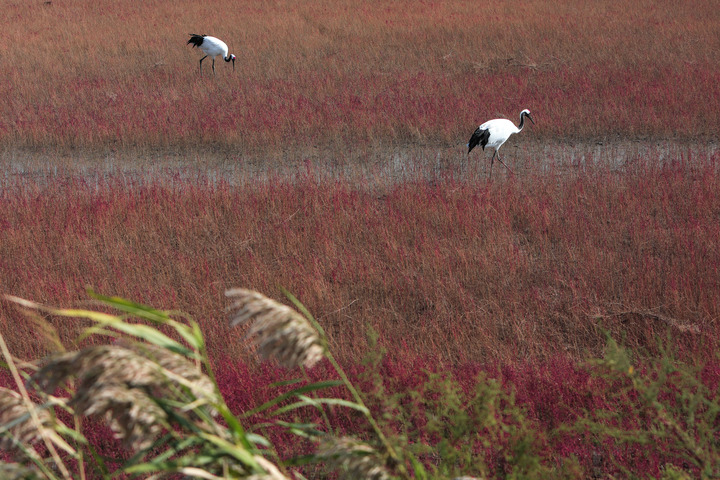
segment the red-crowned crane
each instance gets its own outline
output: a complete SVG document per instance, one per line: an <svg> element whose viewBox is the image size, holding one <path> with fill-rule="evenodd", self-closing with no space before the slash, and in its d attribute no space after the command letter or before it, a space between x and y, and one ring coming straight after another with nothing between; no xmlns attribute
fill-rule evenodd
<svg viewBox="0 0 720 480"><path fill-rule="evenodd" d="M202 61L209 56L212 58L212 66L213 74L215 74L215 57L221 54L226 63L232 61L233 65L233 72L235 68L235 55L229 54L227 45L219 39L211 36L194 34L190 34L190 38L187 43L199 48L205 53L204 57L200 59L200 71L202 74Z"/></svg>
<svg viewBox="0 0 720 480"><path fill-rule="evenodd" d="M490 179L492 174L492 168L495 156L497 155L498 161L501 163L512 173L512 171L501 159L498 153L499 148L505 143L512 134L519 133L523 129L525 116L534 123L529 110L525 109L520 114L520 123L517 128L510 120L504 119L495 119L487 121L478 127L472 135L468 144L468 156L473 148L479 144L484 149L491 146L495 151L491 160Z"/></svg>

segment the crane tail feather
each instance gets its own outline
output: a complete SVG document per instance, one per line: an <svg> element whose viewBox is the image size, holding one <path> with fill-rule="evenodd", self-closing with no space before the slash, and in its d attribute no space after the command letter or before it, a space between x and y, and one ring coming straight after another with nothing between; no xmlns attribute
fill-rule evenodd
<svg viewBox="0 0 720 480"><path fill-rule="evenodd" d="M479 145L484 149L488 142L490 136L489 131L478 128L472 135L468 143L468 155L472 150L472 149Z"/></svg>

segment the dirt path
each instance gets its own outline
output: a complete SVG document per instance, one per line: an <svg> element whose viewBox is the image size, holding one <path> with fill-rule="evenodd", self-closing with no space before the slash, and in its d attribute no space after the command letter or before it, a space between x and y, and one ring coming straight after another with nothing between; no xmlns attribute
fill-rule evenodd
<svg viewBox="0 0 720 480"><path fill-rule="evenodd" d="M468 157L464 143L452 146L434 145L419 145L384 146L342 149L309 148L284 152L258 153L240 153L166 150L162 151L64 152L32 151L11 149L0 151L0 184L18 178L53 181L59 178L82 177L90 181L99 181L112 175L127 178L129 182L164 181L171 182L178 179L201 178L210 182L223 180L238 184L289 179L308 174L329 179L339 179L373 185L443 177L464 178L485 178L492 151L475 150ZM598 166L616 169L628 168L639 164L684 161L720 155L718 143L689 143L654 141L629 141L558 143L540 143L519 139L514 143L508 143L500 152L517 175L542 172L571 173ZM496 164L494 178L504 178L509 174L501 165Z"/></svg>

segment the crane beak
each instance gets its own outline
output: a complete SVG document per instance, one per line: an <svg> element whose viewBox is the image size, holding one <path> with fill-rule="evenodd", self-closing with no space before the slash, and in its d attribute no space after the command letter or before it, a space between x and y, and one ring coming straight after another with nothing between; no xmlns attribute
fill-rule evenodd
<svg viewBox="0 0 720 480"><path fill-rule="evenodd" d="M531 120L534 125L535 123L531 115L529 114L527 115L530 120Z"/></svg>

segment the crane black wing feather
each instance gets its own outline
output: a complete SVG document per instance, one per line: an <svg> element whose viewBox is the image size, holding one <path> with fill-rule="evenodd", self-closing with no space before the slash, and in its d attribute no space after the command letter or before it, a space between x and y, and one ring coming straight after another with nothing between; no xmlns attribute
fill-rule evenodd
<svg viewBox="0 0 720 480"><path fill-rule="evenodd" d="M471 150L479 144L484 149L488 142L490 134L488 129L482 129L478 128L472 135L469 141L468 146L468 155Z"/></svg>
<svg viewBox="0 0 720 480"><path fill-rule="evenodd" d="M190 34L190 38L187 43L187 44L191 44L195 47L199 47L203 44L204 38L207 35Z"/></svg>

